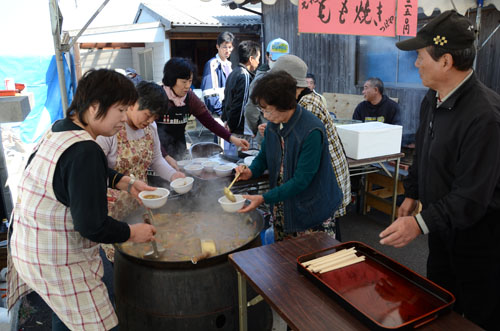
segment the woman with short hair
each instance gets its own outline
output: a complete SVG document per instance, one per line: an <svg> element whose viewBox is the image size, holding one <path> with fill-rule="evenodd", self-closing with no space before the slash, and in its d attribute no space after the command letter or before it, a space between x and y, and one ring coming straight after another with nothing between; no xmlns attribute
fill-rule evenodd
<svg viewBox="0 0 500 331"><path fill-rule="evenodd" d="M8 262L8 308L12 308L16 301L34 289L53 310L53 330L109 330L117 325L118 321L102 279L103 273L103 264L99 254L99 243L118 243L128 241L139 243L153 241L156 230L153 226L141 223L132 225L117 221L107 215L107 187L129 192L136 197L140 191L154 189L143 182L121 174L108 168L106 158L101 148L95 141L98 135L108 136L116 134L124 125L127 108L137 101L137 93L133 84L128 78L113 70L102 69L88 71L79 82L73 101L67 111L65 119L55 122L41 139L30 157L19 184L17 201L11 219Z"/></svg>
<svg viewBox="0 0 500 331"><path fill-rule="evenodd" d="M168 155L176 159L182 159L187 151L186 146L185 131L186 125L190 115L194 115L200 122L203 125L216 135L233 144L245 150L249 147L248 141L232 136L230 132L214 120L205 105L196 95L191 89L195 69L189 60L182 58L172 58L165 64L163 72L163 87L168 99L167 105L157 121L160 140L162 147L162 152L164 156Z"/></svg>
<svg viewBox="0 0 500 331"><path fill-rule="evenodd" d="M253 210L263 203L270 204L273 217L276 241L287 237L300 235L309 231L323 230L322 223L333 215L339 206L342 199L342 193L338 186L328 152L328 141L324 126L318 118L297 104L296 97L296 80L285 71L269 72L259 80L252 91L251 100L259 106L261 111L268 122L260 152L249 167L239 166L235 171L240 174L239 180L246 180L259 177L265 170L269 171L270 190L262 195L245 195L244 198L250 200L250 204L238 212L247 212Z"/></svg>

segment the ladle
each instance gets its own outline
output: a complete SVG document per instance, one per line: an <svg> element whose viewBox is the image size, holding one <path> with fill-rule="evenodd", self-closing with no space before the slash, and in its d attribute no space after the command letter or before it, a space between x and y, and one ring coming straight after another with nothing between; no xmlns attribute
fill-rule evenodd
<svg viewBox="0 0 500 331"><path fill-rule="evenodd" d="M144 254L144 257L147 258L159 259L165 251L166 250L162 247L158 248L156 241L152 240L154 241L151 241L152 248L153 250ZM146 223L154 226L154 217L151 209L150 208L146 208L149 217L144 217L144 222Z"/></svg>
<svg viewBox="0 0 500 331"><path fill-rule="evenodd" d="M231 202L236 202L236 199L233 194L230 190L230 189L236 181L241 174L242 173L238 173L230 184L229 187L224 187L224 193L228 200L233 201ZM247 168L245 167L247 166L243 165L243 169Z"/></svg>

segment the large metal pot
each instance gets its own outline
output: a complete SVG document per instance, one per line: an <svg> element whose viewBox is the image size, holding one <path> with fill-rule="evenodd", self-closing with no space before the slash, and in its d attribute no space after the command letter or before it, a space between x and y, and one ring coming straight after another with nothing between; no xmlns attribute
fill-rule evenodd
<svg viewBox="0 0 500 331"><path fill-rule="evenodd" d="M136 257L126 254L117 244L115 254L114 277L114 285L116 300L116 309L120 324L120 330L236 330L238 326L237 279L235 269L226 261L229 252L200 261L196 265L189 261L172 261L166 262ZM249 330L270 330L272 326L272 314L268 305L263 301L249 309ZM192 200L187 203L181 199L169 201L163 209L154 212L170 213L175 212L196 211L203 205ZM263 218L257 210L249 214L256 225L255 238L234 251L242 250L260 245L260 231L263 227ZM130 224L141 220L142 210L126 219ZM256 293L249 287L247 293L250 300ZM221 207L214 204L213 208Z"/></svg>

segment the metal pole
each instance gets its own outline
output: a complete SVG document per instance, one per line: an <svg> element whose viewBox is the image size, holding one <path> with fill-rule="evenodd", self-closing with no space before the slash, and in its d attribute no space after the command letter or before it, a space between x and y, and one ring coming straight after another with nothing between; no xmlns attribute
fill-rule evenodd
<svg viewBox="0 0 500 331"><path fill-rule="evenodd" d="M239 331L247 331L247 300L246 281L239 271L237 271L238 287L238 293L239 315Z"/></svg>
<svg viewBox="0 0 500 331"><path fill-rule="evenodd" d="M478 52L480 48L479 43L479 38L481 23L481 18L482 10L484 2L483 0L477 0L476 24L476 37L474 45L475 45L476 52L476 56L474 60L473 67L474 70L476 70L476 65L478 56Z"/></svg>
<svg viewBox="0 0 500 331"><path fill-rule="evenodd" d="M60 37L61 31L60 12L56 0L49 0L49 6L51 19L52 31L56 61L58 75L58 79L61 95L61 99L63 111L65 115L65 111L68 107L68 102L63 62Z"/></svg>
<svg viewBox="0 0 500 331"><path fill-rule="evenodd" d="M110 0L105 0L92 16L84 26L78 33L71 41L69 45L69 48L73 47L73 46L81 35L82 35L87 28L107 4Z"/></svg>

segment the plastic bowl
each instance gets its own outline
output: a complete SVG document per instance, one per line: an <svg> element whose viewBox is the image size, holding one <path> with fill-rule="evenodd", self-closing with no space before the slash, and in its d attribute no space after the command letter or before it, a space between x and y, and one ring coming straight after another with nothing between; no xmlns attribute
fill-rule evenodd
<svg viewBox="0 0 500 331"><path fill-rule="evenodd" d="M228 176L231 174L234 167L232 165L228 164L222 164L224 165L219 165L214 167L214 170L217 176L222 177Z"/></svg>
<svg viewBox="0 0 500 331"><path fill-rule="evenodd" d="M245 157L244 159L244 163L247 167L251 167L250 166L255 158L257 157L255 156L247 156L249 157Z"/></svg>
<svg viewBox="0 0 500 331"><path fill-rule="evenodd" d="M180 170L184 170L185 166L192 163L192 160L179 160L181 161L177 161L177 164L180 169Z"/></svg>
<svg viewBox="0 0 500 331"><path fill-rule="evenodd" d="M218 199L218 201L222 207L224 211L231 213L233 213L237 211L242 208L244 204L246 199L244 199L242 195L234 195L236 202L231 202L233 201L228 200L226 196L223 196Z"/></svg>
<svg viewBox="0 0 500 331"><path fill-rule="evenodd" d="M184 168L185 171L191 174L195 175L199 175L202 173L203 167L202 165L198 164L191 163L191 164L186 165Z"/></svg>
<svg viewBox="0 0 500 331"><path fill-rule="evenodd" d="M206 161L202 163L203 169L208 172L212 172L214 171L214 167L215 167L221 164L220 163L216 161Z"/></svg>
<svg viewBox="0 0 500 331"><path fill-rule="evenodd" d="M162 188L157 188L156 190L152 191L143 191L139 193L139 196L143 203L145 207L152 209L161 208L167 201L170 192L168 189ZM156 196L154 198L150 197L152 196Z"/></svg>
<svg viewBox="0 0 500 331"><path fill-rule="evenodd" d="M177 192L179 194L184 194L188 192L192 189L194 181L194 177L187 177L183 178L179 178L175 180L170 183L171 188Z"/></svg>

